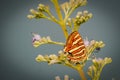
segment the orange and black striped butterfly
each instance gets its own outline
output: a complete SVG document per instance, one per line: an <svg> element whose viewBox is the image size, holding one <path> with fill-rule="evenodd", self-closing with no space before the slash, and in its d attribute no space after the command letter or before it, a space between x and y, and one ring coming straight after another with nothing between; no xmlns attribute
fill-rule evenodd
<svg viewBox="0 0 120 80"><path fill-rule="evenodd" d="M75 31L71 33L68 38L65 46L63 50L66 54L66 52L69 53L68 56L68 58L71 62L78 63L82 61L85 61L86 59L86 55L87 57L86 53L86 49L83 41L81 36L80 35L77 31Z"/></svg>

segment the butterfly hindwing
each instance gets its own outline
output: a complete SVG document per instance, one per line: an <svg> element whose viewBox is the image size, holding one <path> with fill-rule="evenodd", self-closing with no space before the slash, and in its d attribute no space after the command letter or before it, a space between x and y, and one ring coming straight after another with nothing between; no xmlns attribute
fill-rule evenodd
<svg viewBox="0 0 120 80"><path fill-rule="evenodd" d="M70 59L70 61L72 61L72 62L79 62L79 61L82 61L85 60L86 57L86 49L85 48L84 42L83 42L82 38L80 35L77 31L72 32L71 34L69 35L69 37L68 37L65 47L64 47L64 52L67 52L70 53L71 55L68 56L68 58ZM71 56L72 55L72 56Z"/></svg>

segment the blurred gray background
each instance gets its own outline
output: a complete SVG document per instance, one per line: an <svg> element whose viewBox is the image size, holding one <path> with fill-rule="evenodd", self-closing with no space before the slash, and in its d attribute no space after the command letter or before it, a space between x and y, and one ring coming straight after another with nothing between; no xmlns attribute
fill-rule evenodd
<svg viewBox="0 0 120 80"><path fill-rule="evenodd" d="M46 55L44 54L57 54L57 51L61 50L63 47L55 45L43 45L38 48L34 48L32 45L32 37L31 32L39 33L42 36L50 36L53 40L65 42L64 36L60 27L56 24L52 22L43 19L39 20L34 19L30 20L25 17L29 14L29 10L32 8L37 8L38 4L41 3L48 5L50 5L52 11L55 16L55 12L54 8L50 1L51 0L1 0L0 3L0 46L0 80L54 80L54 77L58 75L63 78L64 75L67 74L71 77L69 78L73 78L76 80L80 80L78 73L74 70L70 68L66 67L62 65L50 65L50 66L46 63L38 63L34 60L38 54ZM92 13L93 13L93 18L84 24L82 24L80 29L79 31L83 37L84 38L87 36L89 39L102 40L104 41L106 45L97 55L97 57L101 57L103 58L107 56L107 57L111 57L113 60L113 62L105 67L102 72L102 74L100 80L113 80L111 79L119 80L120 76L120 69L119 71L120 65L119 59L120 57L120 47L119 49L120 43L119 31L120 29L119 23L120 15L119 17L120 13L119 5L120 1L116 0L88 0L88 2L87 6L82 7L78 9L73 13L72 18L76 15L77 11L87 10ZM88 63L84 69L86 71L90 64L88 61ZM59 0L60 3L64 3L62 2L67 1L69 0ZM86 73L86 75L88 78L88 80L90 80L88 76Z"/></svg>

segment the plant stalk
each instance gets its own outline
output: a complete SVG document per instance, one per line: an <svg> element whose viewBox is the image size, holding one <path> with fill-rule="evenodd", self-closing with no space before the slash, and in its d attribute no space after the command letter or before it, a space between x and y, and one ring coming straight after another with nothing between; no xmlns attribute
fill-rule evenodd
<svg viewBox="0 0 120 80"><path fill-rule="evenodd" d="M64 46L65 44L65 43L52 41L53 42L49 42L49 44L54 44Z"/></svg>
<svg viewBox="0 0 120 80"><path fill-rule="evenodd" d="M84 73L83 68L83 66L79 64L78 66L77 64L77 70L81 78L81 80L87 80Z"/></svg>
<svg viewBox="0 0 120 80"><path fill-rule="evenodd" d="M51 0L55 7L59 20L62 21L63 20L62 15L58 1L59 0Z"/></svg>
<svg viewBox="0 0 120 80"><path fill-rule="evenodd" d="M63 31L65 37L67 40L68 35L67 28L66 30L66 25L63 19L62 15L58 1L59 0L51 0L55 7L59 20L59 24L61 27Z"/></svg>
<svg viewBox="0 0 120 80"><path fill-rule="evenodd" d="M68 33L65 23L62 21L60 24L61 27L63 32L66 39L68 38Z"/></svg>

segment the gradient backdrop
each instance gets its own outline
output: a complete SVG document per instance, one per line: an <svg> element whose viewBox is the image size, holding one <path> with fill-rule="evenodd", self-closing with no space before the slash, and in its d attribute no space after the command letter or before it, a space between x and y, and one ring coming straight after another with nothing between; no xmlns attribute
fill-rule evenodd
<svg viewBox="0 0 120 80"><path fill-rule="evenodd" d="M58 53L56 52L63 48L62 47L55 45L42 45L42 46L38 48L34 48L32 45L32 37L31 32L39 33L42 36L51 36L52 39L56 41L65 41L64 36L62 32L60 27L52 22L45 20L36 20L34 19L30 20L26 17L29 13L29 9L33 8L37 8L38 4L41 3L45 4L50 5L52 11L55 16L56 16L55 11L53 6L49 0L1 0L0 3L0 46L0 80L54 80L54 77L58 75L62 77L67 73L70 77L76 79L74 80L79 80L79 76L78 73L70 68L60 65L52 65L50 66L46 63L38 63L35 61L35 57L39 54L49 54ZM93 18L89 20L89 21L82 25L81 24L81 28L79 31L84 38L87 36L89 39L102 40L104 41L106 45L97 55L98 58L98 56L103 58L107 56L112 58L113 62L104 68L101 76L101 80L111 80L116 79L114 80L119 80L120 76L120 64L119 60L120 56L120 47L119 49L120 42L119 44L120 38L120 25L119 27L120 19L120 12L119 5L120 1L116 0L88 0L88 2L87 6L80 8L75 12L73 13L72 17L76 16L77 11L87 10L93 13ZM89 61L84 70L87 71L87 69L90 64ZM62 2L67 1L69 0L59 0L60 3L64 3ZM89 77L88 80L90 80Z"/></svg>

